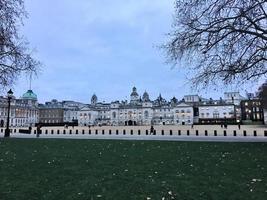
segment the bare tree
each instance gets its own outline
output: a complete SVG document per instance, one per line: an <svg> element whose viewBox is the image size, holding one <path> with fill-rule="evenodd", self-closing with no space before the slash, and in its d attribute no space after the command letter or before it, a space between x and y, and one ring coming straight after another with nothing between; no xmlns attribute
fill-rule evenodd
<svg viewBox="0 0 267 200"><path fill-rule="evenodd" d="M187 61L191 64L186 68L193 72L191 78L194 87L198 85L204 87L222 82L226 84L235 83L241 84L248 81L252 81L267 75L267 68L266 64L267 58L267 0L177 0L174 19L173 30L168 34L170 40L163 46L167 54L168 61L180 65Z"/></svg>
<svg viewBox="0 0 267 200"><path fill-rule="evenodd" d="M31 56L31 52L28 48L28 44L22 36L20 36L18 30L23 24L23 19L28 16L24 8L24 0L0 0L0 85L4 87L13 84L18 77L24 72L29 73L36 72L38 67L41 64Z"/></svg>

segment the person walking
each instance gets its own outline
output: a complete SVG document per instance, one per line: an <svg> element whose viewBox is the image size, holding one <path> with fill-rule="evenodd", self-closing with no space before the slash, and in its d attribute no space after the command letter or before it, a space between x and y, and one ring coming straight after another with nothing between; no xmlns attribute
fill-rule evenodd
<svg viewBox="0 0 267 200"><path fill-rule="evenodd" d="M37 134L36 135L38 139L39 137L39 136L41 133L41 127L38 123L37 128Z"/></svg>
<svg viewBox="0 0 267 200"><path fill-rule="evenodd" d="M154 128L152 124L150 130L150 135L153 134L154 134Z"/></svg>

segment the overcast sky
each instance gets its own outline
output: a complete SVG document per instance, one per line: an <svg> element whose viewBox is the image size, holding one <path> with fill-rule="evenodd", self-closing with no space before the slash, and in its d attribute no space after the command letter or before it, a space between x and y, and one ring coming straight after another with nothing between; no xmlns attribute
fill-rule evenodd
<svg viewBox="0 0 267 200"><path fill-rule="evenodd" d="M23 33L27 38L32 48L36 49L35 56L43 63L43 67L38 77L33 80L32 88L38 96L39 102L44 102L52 99L65 100L74 100L87 103L95 92L100 101L122 100L128 98L133 86L136 86L140 96L146 90L154 100L161 92L163 97L169 99L174 96L181 99L183 95L197 92L191 90L185 78L185 73L179 68L173 68L165 63L164 55L157 46L163 44L167 39L166 34L171 30L172 16L174 9L174 0L168 0L86 0L63 0L59 1L51 0L25 0L29 17L25 22ZM29 87L29 81L24 77L19 80L14 88L16 97L21 96ZM207 97L213 96L217 97L222 96L223 91L213 91L205 90L200 93Z"/></svg>

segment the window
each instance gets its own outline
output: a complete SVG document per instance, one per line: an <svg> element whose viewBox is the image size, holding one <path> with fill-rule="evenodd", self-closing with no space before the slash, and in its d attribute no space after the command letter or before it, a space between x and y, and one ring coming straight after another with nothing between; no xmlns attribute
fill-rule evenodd
<svg viewBox="0 0 267 200"><path fill-rule="evenodd" d="M144 114L146 120L149 116L149 115L148 111L145 111Z"/></svg>
<svg viewBox="0 0 267 200"><path fill-rule="evenodd" d="M213 112L213 118L219 118L219 112L215 112L217 111Z"/></svg>
<svg viewBox="0 0 267 200"><path fill-rule="evenodd" d="M116 118L116 112L113 112L112 115L113 118Z"/></svg>

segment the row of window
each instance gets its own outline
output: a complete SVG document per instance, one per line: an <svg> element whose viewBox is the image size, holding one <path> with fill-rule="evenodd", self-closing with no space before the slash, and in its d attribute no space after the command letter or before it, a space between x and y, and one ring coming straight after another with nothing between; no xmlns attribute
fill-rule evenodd
<svg viewBox="0 0 267 200"><path fill-rule="evenodd" d="M205 113L207 114L203 113L200 113L201 117L205 117L205 115L208 117L212 115L214 119L215 118L219 118L220 116L221 115L217 112L213 112L215 113L210 114L212 113ZM227 114L230 115L233 113L228 113L224 112L223 115L225 116L223 116L224 118Z"/></svg>
<svg viewBox="0 0 267 200"><path fill-rule="evenodd" d="M186 110L179 110L181 111L177 110L176 109L176 113L191 113L191 110L187 109L189 110L184 111Z"/></svg>
<svg viewBox="0 0 267 200"><path fill-rule="evenodd" d="M211 108L208 107L200 107L200 110L209 110ZM229 106L229 107L224 106L219 108L223 108L225 110L228 108L229 109L233 109L233 107ZM212 110L213 109L218 110L218 107L211 107Z"/></svg>

